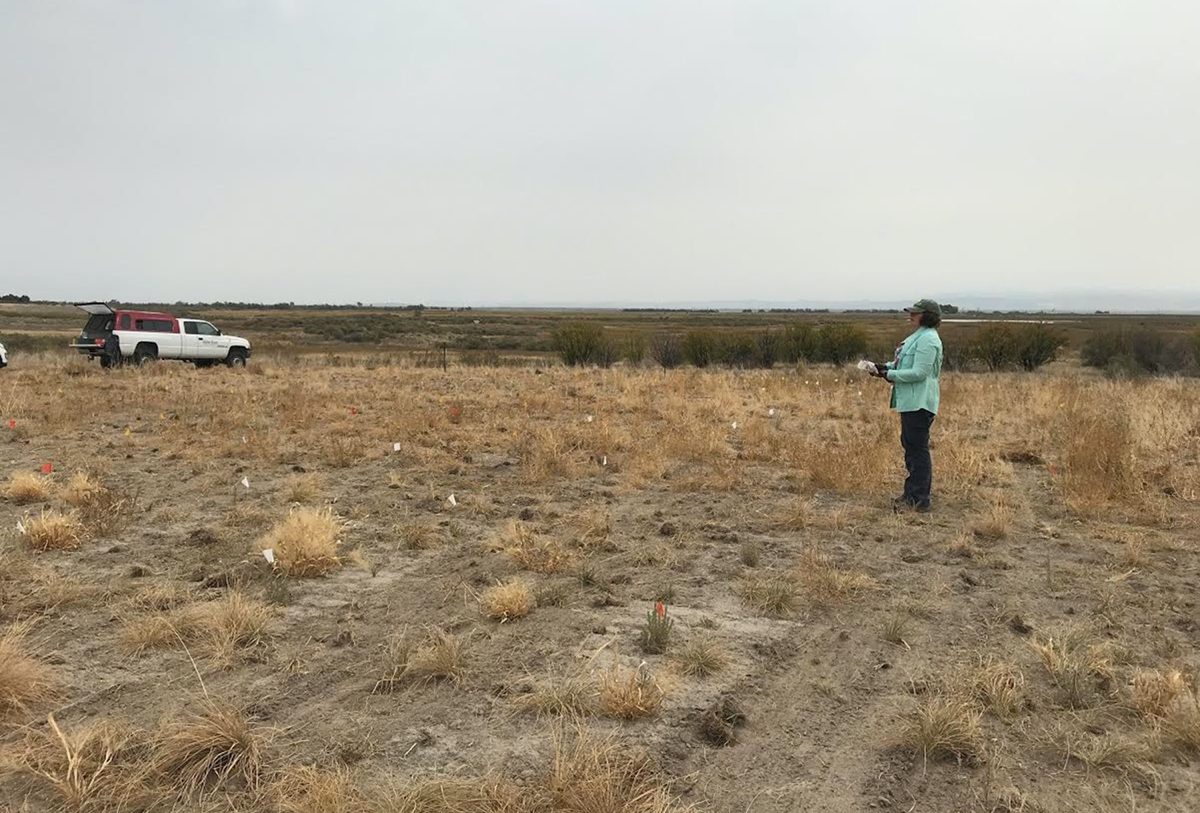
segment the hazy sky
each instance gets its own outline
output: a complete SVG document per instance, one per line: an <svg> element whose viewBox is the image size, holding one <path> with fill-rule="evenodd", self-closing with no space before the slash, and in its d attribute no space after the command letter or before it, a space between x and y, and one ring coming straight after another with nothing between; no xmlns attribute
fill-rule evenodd
<svg viewBox="0 0 1200 813"><path fill-rule="evenodd" d="M910 299L917 294L1093 288L1200 289L1200 5L1191 0L959 0L940 2L825 0L678 0L335 2L0 0L0 290L62 299L372 301L467 303L725 300Z"/></svg>

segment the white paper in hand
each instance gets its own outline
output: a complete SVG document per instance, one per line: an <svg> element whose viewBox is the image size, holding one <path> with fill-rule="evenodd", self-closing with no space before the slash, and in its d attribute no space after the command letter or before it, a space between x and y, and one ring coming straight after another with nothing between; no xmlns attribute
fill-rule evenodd
<svg viewBox="0 0 1200 813"><path fill-rule="evenodd" d="M875 364L867 360L860 360L856 365L859 370L872 373L875 372Z"/></svg>

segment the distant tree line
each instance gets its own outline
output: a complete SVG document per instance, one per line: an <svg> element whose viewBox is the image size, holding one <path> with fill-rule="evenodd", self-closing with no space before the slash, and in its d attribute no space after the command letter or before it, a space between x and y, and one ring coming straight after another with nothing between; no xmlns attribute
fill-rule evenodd
<svg viewBox="0 0 1200 813"><path fill-rule="evenodd" d="M0 296L0 303L8 303L27 304L31 302L29 295L4 294L6 295Z"/></svg>

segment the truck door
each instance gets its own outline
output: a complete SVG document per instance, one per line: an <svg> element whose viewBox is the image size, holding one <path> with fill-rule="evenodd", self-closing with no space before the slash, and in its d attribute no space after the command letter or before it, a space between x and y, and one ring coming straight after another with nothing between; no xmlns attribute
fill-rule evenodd
<svg viewBox="0 0 1200 813"><path fill-rule="evenodd" d="M228 351L228 340L221 336L220 331L210 323L202 321L195 321L198 333L197 337L201 352L200 357L211 359L224 359Z"/></svg>

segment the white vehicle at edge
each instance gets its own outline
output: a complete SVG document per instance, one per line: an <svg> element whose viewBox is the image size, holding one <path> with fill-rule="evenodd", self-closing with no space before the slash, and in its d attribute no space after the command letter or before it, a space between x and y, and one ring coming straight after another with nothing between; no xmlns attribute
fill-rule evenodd
<svg viewBox="0 0 1200 813"><path fill-rule="evenodd" d="M209 322L200 319L180 318L161 312L114 309L105 303L82 303L76 306L89 314L89 319L71 347L90 358L99 358L102 366L108 367L128 361L139 364L158 359L174 359L187 361L201 367L222 363L234 367L244 367L251 353L250 342L244 338L226 335Z"/></svg>
<svg viewBox="0 0 1200 813"><path fill-rule="evenodd" d="M8 362L7 354L4 345L0 342L0 370L7 366Z"/></svg>

